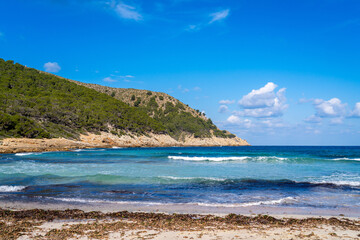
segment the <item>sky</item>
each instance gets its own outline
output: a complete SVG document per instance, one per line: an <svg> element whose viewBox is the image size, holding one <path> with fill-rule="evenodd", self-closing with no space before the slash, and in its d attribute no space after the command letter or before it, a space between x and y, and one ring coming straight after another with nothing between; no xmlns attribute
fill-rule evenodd
<svg viewBox="0 0 360 240"><path fill-rule="evenodd" d="M251 145L360 145L360 1L356 0L193 0L73 0L0 0L0 58L10 60L71 79L113 87L145 89L167 93L196 109L202 111L222 129L228 130L247 140Z"/></svg>

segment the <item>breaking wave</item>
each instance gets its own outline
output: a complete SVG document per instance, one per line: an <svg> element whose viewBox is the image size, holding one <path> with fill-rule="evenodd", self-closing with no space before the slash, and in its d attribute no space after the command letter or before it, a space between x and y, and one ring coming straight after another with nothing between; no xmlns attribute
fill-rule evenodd
<svg viewBox="0 0 360 240"><path fill-rule="evenodd" d="M0 192L18 192L23 190L27 187L25 186L17 186L5 185L1 185L0 188Z"/></svg>

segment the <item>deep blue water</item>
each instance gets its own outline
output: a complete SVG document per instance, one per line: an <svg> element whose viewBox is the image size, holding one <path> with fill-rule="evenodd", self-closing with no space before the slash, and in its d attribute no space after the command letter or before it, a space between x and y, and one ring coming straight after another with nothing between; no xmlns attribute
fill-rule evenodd
<svg viewBox="0 0 360 240"><path fill-rule="evenodd" d="M172 203L195 203L212 206L253 206L260 205L327 208L337 208L344 207L360 209L360 147L298 147L252 146L250 147L166 148L100 149L76 150L69 152L28 153L20 154L4 154L0 156L0 200L9 201L13 200L32 201L101 202L131 202L147 204Z"/></svg>

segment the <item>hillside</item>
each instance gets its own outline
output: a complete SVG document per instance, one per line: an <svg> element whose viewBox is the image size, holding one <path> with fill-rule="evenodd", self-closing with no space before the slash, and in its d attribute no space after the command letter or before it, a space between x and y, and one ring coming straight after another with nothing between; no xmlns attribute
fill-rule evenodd
<svg viewBox="0 0 360 240"><path fill-rule="evenodd" d="M238 139L235 135L219 129L204 115L165 93L153 92L144 90L113 88L92 84L87 84L70 80L23 66L17 63L0 59L0 138L57 138L61 137L67 139L80 140L89 134L102 135L110 134L112 139L129 136L133 139L137 137L144 136L151 138L151 136L168 136L176 141L192 141L194 145L199 145L200 141L191 139L206 139L215 137L221 139ZM231 141L220 141L225 145Z"/></svg>
<svg viewBox="0 0 360 240"><path fill-rule="evenodd" d="M80 133L106 131L121 135L127 132L142 134L149 132L160 133L167 132L162 124L151 118L143 110L128 106L128 105L110 96L76 84L55 76L42 73L34 69L28 68L18 64L0 59L0 137L9 137L46 138L62 137L69 138L78 138Z"/></svg>
<svg viewBox="0 0 360 240"><path fill-rule="evenodd" d="M118 88L114 88L93 84L89 84L71 80L69 80L79 85L87 87L111 96L124 102L130 106L136 107L146 112L151 117L161 123L169 134L176 139L180 139L184 137L184 133L188 133L192 134L196 137L209 137L213 136L224 138L234 138L236 136L226 131L219 130L205 115L198 110L195 110L169 95L165 93L136 89Z"/></svg>

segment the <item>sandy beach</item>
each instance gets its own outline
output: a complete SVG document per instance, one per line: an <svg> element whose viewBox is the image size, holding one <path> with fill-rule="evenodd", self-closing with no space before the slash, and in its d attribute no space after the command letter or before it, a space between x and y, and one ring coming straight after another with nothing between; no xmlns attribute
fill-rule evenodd
<svg viewBox="0 0 360 240"><path fill-rule="evenodd" d="M331 217L323 217L292 215L275 216L251 214L252 215L220 214L187 214L119 211L115 212L85 211L76 209L68 210L47 210L33 209L23 210L17 209L7 210L0 208L0 239L7 239L360 239L360 222L359 218Z"/></svg>

